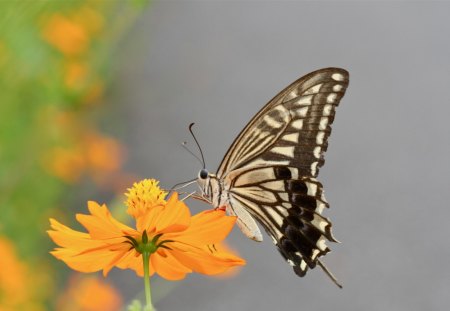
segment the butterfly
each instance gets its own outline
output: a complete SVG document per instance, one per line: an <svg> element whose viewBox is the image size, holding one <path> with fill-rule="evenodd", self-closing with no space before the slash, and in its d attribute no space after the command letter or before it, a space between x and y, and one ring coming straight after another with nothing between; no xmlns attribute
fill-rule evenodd
<svg viewBox="0 0 450 311"><path fill-rule="evenodd" d="M291 265L298 276L304 276L307 270L319 265L337 285L342 287L319 259L330 251L325 241L337 242L332 233L330 220L322 215L323 209L330 207L325 198L322 184L316 179L320 168L324 163L324 154L327 148L336 109L349 84L349 74L346 70L338 68L324 68L305 75L288 86L265 105L251 120L236 138L225 155L216 173L210 173L204 168L200 170L197 180L202 193L196 197L212 204L215 208L225 208L228 214L237 216L237 225L246 236L255 241L262 241L263 237L259 228L258 223L263 227L287 262Z"/></svg>

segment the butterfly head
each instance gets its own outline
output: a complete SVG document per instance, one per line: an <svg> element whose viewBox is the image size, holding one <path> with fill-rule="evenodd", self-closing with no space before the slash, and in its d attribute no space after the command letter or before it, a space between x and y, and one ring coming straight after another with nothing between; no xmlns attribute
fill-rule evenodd
<svg viewBox="0 0 450 311"><path fill-rule="evenodd" d="M210 195L210 175L208 171L204 168L203 168L199 171L198 175L197 180L199 186L201 190L202 195L205 197L209 197Z"/></svg>
<svg viewBox="0 0 450 311"><path fill-rule="evenodd" d="M204 168L200 170L198 174L198 179L202 180L206 180L207 179L209 175L208 171Z"/></svg>

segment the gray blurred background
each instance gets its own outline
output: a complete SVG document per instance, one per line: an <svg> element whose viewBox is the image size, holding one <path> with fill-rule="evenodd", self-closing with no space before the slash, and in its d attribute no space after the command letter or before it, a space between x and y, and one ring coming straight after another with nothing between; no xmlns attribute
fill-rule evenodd
<svg viewBox="0 0 450 311"><path fill-rule="evenodd" d="M157 310L448 310L450 289L449 205L450 197L449 132L450 94L450 3L279 2L197 2L155 1L124 42L118 60L119 79L110 95L116 103L115 110L121 117L121 124L115 130L129 146L129 169L145 177L159 178L166 186L195 177L201 165L179 145L184 140L190 140L187 125L193 121L210 170L215 171L231 142L254 114L277 93L294 80L310 71L329 66L343 67L350 72L350 85L337 113L324 166L319 174L332 208L325 213L333 221L335 236L343 243L330 245L333 251L323 260L345 287L339 290L318 267L299 279L280 256L268 238L260 244L248 240L236 227L229 242L248 262L237 277L227 280L213 279L193 274L182 282L173 283L157 279L153 281ZM142 283L129 271L115 271L113 275L132 294ZM189 205L197 211L210 207L192 201Z"/></svg>

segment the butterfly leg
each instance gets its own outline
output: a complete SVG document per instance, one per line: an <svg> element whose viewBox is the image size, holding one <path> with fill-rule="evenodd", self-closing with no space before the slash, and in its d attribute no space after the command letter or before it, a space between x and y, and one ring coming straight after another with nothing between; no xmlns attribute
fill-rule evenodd
<svg viewBox="0 0 450 311"><path fill-rule="evenodd" d="M196 192L192 192L188 194L183 198L182 197L181 201L184 201L189 198L193 196Z"/></svg>

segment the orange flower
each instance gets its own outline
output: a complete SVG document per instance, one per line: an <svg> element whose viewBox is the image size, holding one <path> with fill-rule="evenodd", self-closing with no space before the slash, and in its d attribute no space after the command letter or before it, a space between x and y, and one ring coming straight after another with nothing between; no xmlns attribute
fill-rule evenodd
<svg viewBox="0 0 450 311"><path fill-rule="evenodd" d="M82 172L86 165L86 162L79 148L71 148L55 147L47 152L44 157L43 163L46 169L54 175L60 178L66 182L72 183L78 180L81 176Z"/></svg>
<svg viewBox="0 0 450 311"><path fill-rule="evenodd" d="M88 131L83 137L83 146L87 163L93 177L96 178L107 177L109 174L119 170L123 160L123 148L117 140L103 135L94 131Z"/></svg>
<svg viewBox="0 0 450 311"><path fill-rule="evenodd" d="M65 62L64 67L65 74L64 77L64 81L67 88L74 90L78 90L82 88L86 82L89 75L89 67L87 63L82 61L74 61L73 60Z"/></svg>
<svg viewBox="0 0 450 311"><path fill-rule="evenodd" d="M65 146L57 146L45 152L42 157L42 164L49 173L59 178L68 183L72 183L76 182L85 174L89 174L97 184L108 186L112 179L111 177L119 172L125 155L123 146L115 139L101 134L90 128L80 128L84 125L72 115L67 113L62 113L58 114L53 112L54 118L58 124L54 125L58 128L61 135L66 137ZM43 122L50 117L45 116Z"/></svg>
<svg viewBox="0 0 450 311"><path fill-rule="evenodd" d="M93 311L97 310L114 311L121 310L122 304L122 299L119 293L115 288L95 277L75 277L70 280L68 289L59 298L57 304L57 310L74 311Z"/></svg>
<svg viewBox="0 0 450 311"><path fill-rule="evenodd" d="M61 53L69 55L77 55L86 51L90 43L90 39L87 30L80 24L73 21L69 18L59 13L55 13L48 20L43 30L43 36L46 41L57 48Z"/></svg>
<svg viewBox="0 0 450 311"><path fill-rule="evenodd" d="M85 105L94 105L100 102L102 96L104 91L104 82L99 79L99 78L95 78L93 82L88 85L84 96L81 102Z"/></svg>
<svg viewBox="0 0 450 311"><path fill-rule="evenodd" d="M92 37L97 34L103 29L104 23L104 17L95 10L86 6L81 8L69 15L59 13L55 13L50 16L45 16L42 32L43 38L51 45L58 49L63 54L69 56L77 56L86 52L91 45Z"/></svg>
<svg viewBox="0 0 450 311"><path fill-rule="evenodd" d="M9 307L22 303L30 298L27 288L25 280L27 273L27 267L18 259L12 244L5 238L0 236L0 251L2 255L0 257L0 262L2 269L0 269L0 309L7 306L7 303L12 305Z"/></svg>
<svg viewBox="0 0 450 311"><path fill-rule="evenodd" d="M105 276L115 266L122 269L132 268L140 276L144 275L142 253L147 252L151 253L149 266L151 275L155 273L168 280L179 280L184 278L187 273L196 272L209 275L221 273L231 267L244 265L245 261L231 253L224 251L211 251L215 244L222 242L230 232L236 220L235 217L226 216L224 211L218 210L206 211L191 217L190 211L183 201L178 200L178 196L176 192L166 202L163 198L166 192L160 190L155 180L146 180L134 184L127 194L128 213L136 219L136 229L130 227L117 221L110 213L107 207L93 202L88 202L89 215L78 214L76 218L86 229L88 233L75 231L61 224L54 219L50 219L52 230L47 231L53 240L60 247L51 252L55 257L63 261L73 269L82 272L93 272L102 270Z"/></svg>
<svg viewBox="0 0 450 311"><path fill-rule="evenodd" d="M7 237L0 235L0 311L15 310L44 310L43 305L49 289L51 288L49 281L46 277L49 273L45 267L40 266L39 271L33 270L31 266L22 260L17 253L13 243Z"/></svg>

